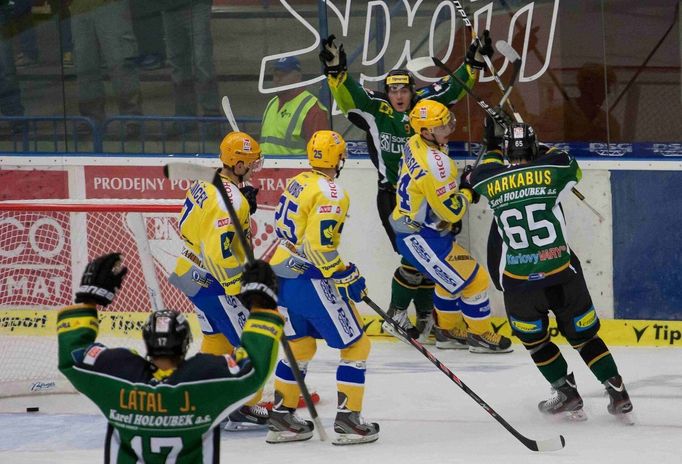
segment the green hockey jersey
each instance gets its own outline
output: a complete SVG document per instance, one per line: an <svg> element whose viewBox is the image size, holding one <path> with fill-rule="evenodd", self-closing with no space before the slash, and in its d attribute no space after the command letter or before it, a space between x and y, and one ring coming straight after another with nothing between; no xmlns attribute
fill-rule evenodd
<svg viewBox="0 0 682 464"><path fill-rule="evenodd" d="M399 173L399 164L404 146L414 133L409 122L409 111L401 112L394 110L385 94L368 90L357 83L346 71L337 77L329 76L328 81L332 94L340 109L352 123L367 133L369 155L378 171L380 184L388 184L395 188ZM458 82L448 76L433 84L417 90L413 103L425 98L432 99L449 106L462 98L466 92ZM469 66L463 64L454 72L458 78L471 88L477 75Z"/></svg>
<svg viewBox="0 0 682 464"><path fill-rule="evenodd" d="M105 444L104 462L113 464L168 463L180 464L219 463L220 422L252 396L264 383L277 361L278 342L282 332L282 318L276 311L253 310L245 324L240 346L231 357L199 354L183 361L176 370L160 371L149 361L132 351L124 348L109 348L95 342L98 331L97 309L91 305L77 305L62 309L58 315L59 369L79 391L93 401L109 421Z"/></svg>
<svg viewBox="0 0 682 464"><path fill-rule="evenodd" d="M577 259L568 246L566 222L560 204L561 199L581 179L581 171L575 159L564 151L542 146L538 158L526 164L505 165L502 152L498 150L489 151L471 175L471 182L475 191L487 198L494 217L488 240L488 268L497 288L504 291L543 287L564 281Z"/></svg>

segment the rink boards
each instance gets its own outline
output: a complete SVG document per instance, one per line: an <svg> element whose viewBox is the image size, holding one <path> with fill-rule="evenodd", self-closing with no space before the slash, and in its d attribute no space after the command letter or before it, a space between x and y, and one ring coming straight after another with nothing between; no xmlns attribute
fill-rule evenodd
<svg viewBox="0 0 682 464"><path fill-rule="evenodd" d="M682 347L682 321L630 320L602 319L600 334L608 345L621 346L637 346ZM56 324L57 310L28 310L14 309L12 310L0 310L0 337L25 336L56 337ZM130 313L99 311L100 322L99 326L100 336L127 338L138 340L142 325L149 315L143 312L131 312ZM371 336L386 337L381 327L381 320L378 316L362 315L365 331ZM511 336L511 330L508 321L501 317L493 317L493 327L505 336ZM550 333L554 341L560 344L568 343L558 332L554 319L550 319ZM188 314L195 340L199 336L200 330L198 322L194 314ZM512 337L513 343L519 343L518 338Z"/></svg>

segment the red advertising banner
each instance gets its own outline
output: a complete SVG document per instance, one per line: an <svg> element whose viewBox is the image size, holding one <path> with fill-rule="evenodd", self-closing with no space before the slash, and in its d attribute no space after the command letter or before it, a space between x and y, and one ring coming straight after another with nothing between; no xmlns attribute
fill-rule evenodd
<svg viewBox="0 0 682 464"><path fill-rule="evenodd" d="M61 170L41 170L37 169L27 170L13 170L0 170L0 201L36 199L61 199L68 198L68 172Z"/></svg>
<svg viewBox="0 0 682 464"><path fill-rule="evenodd" d="M56 306L69 304L72 300L71 287L71 250L69 213L55 212L51 213L35 212L0 212L0 296L0 306L20 307L25 306Z"/></svg>
<svg viewBox="0 0 682 464"><path fill-rule="evenodd" d="M171 181L165 178L161 167L121 166L85 166L85 190L87 199L183 199L191 184L190 180ZM275 206L289 179L299 173L301 169L281 168L263 169L252 176L251 183L260 190L258 200L259 205Z"/></svg>
<svg viewBox="0 0 682 464"><path fill-rule="evenodd" d="M182 241L177 228L177 217L190 181L172 182L165 178L160 167L138 166L84 166L84 179L74 179L73 182L84 182L87 200L108 199L133 200L152 200L149 211L145 213L96 211L76 213L62 212L16 211L0 211L0 307L25 308L55 308L71 303L78 282L74 281L74 266L84 266L88 259L114 251L122 252L130 272L124 288L110 309L115 312L145 311L152 307L147 288L146 276L142 268L141 256L150 254L158 283L166 306L186 311L192 310L188 300L167 283L167 276L173 271L176 258L182 247ZM274 209L288 179L297 174L300 169L263 169L254 175L251 184L260 189L258 211L252 216L251 233L255 256L267 256L275 248ZM4 200L43 198L47 199L68 198L68 171L4 170L0 172L0 194ZM177 199L177 212L154 211L154 199ZM80 169L70 173L79 176ZM80 262L74 255L80 255Z"/></svg>

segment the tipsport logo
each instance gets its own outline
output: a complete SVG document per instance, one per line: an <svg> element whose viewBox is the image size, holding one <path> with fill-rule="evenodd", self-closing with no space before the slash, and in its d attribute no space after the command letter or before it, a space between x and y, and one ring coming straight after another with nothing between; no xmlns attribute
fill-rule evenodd
<svg viewBox="0 0 682 464"><path fill-rule="evenodd" d="M637 343L641 343L644 336L651 337L657 341L662 341L671 346L677 346L681 344L677 342L682 341L682 330L672 329L666 324L655 323L651 325L646 325L642 327L637 327L636 325L632 325L633 332Z"/></svg>

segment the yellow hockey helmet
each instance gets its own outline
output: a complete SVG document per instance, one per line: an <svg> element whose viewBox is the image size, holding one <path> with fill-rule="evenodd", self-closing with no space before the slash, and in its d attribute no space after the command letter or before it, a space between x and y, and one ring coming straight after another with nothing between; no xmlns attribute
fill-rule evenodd
<svg viewBox="0 0 682 464"><path fill-rule="evenodd" d="M225 136L220 145L220 159L223 164L229 167L234 167L237 163L241 161L247 166L256 167L253 163L258 162L262 162L261 151L259 143L249 135L243 132L231 132Z"/></svg>
<svg viewBox="0 0 682 464"><path fill-rule="evenodd" d="M448 130L448 134L454 130L455 118L446 106L436 101L427 99L423 99L416 104L410 113L410 124L416 133L420 133L423 128L427 129L431 132L437 128L443 127Z"/></svg>
<svg viewBox="0 0 682 464"><path fill-rule="evenodd" d="M321 130L314 133L307 145L307 154L310 166L316 168L338 168L346 157L346 143L340 134L331 130Z"/></svg>

